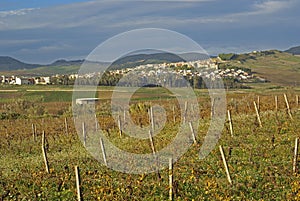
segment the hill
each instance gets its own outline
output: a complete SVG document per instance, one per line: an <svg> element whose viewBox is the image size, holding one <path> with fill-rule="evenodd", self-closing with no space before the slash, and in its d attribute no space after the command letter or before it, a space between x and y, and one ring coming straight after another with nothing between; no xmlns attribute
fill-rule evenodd
<svg viewBox="0 0 300 201"><path fill-rule="evenodd" d="M11 57L5 56L0 56L0 71L8 71L12 70L27 69L31 69L42 66L43 65L33 64L28 64L17 60Z"/></svg>
<svg viewBox="0 0 300 201"><path fill-rule="evenodd" d="M297 47L293 47L285 51L285 52L290 53L294 55L300 55L300 46L295 46Z"/></svg>
<svg viewBox="0 0 300 201"><path fill-rule="evenodd" d="M15 62L3 62L3 66L0 65L0 72L5 75L9 74L33 76L44 75L65 74L76 73L84 62L89 64L87 71L95 71L95 69L99 69L104 66L109 64L104 62L95 62L91 61L77 60L69 61L61 59L56 61L51 64L45 65L38 65L27 64L14 59L7 57L10 59L7 59ZM155 53L143 54L127 55L115 61L110 65L108 69L111 70L121 69L134 67L140 65L159 63L170 62L178 62L188 60L192 60L207 59L210 57L204 54L192 53L188 53L180 55L176 55L171 53L166 53ZM6 63L10 63L10 65L5 65ZM1 65L1 59L0 62Z"/></svg>
<svg viewBox="0 0 300 201"><path fill-rule="evenodd" d="M277 50L269 50L267 51L255 52L244 54L239 54L225 55L225 57L229 59L223 61L221 65L229 68L234 67L245 68L249 68L256 74L260 77L262 77L268 80L272 83L280 85L289 86L300 85L299 79L300 77L300 57L291 54L286 52L282 52ZM223 54L218 56L224 56Z"/></svg>
<svg viewBox="0 0 300 201"><path fill-rule="evenodd" d="M129 55L121 58L113 62L109 68L110 70L119 69L130 68L136 66L148 64L170 62L177 62L184 61L184 59L177 55L169 53L155 53L153 54L143 54Z"/></svg>

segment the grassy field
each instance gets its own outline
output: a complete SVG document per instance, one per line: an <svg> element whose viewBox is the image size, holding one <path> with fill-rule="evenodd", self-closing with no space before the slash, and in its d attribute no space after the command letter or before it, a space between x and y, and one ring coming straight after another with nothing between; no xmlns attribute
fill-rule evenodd
<svg viewBox="0 0 300 201"><path fill-rule="evenodd" d="M259 76L267 79L273 84L283 86L300 86L299 80L300 74L300 56L294 56L291 54L282 52L274 51L274 54L264 55L263 56L255 54L250 54L256 59L247 59L241 63L237 61L230 61L231 65L238 66L247 68L251 68L253 72Z"/></svg>
<svg viewBox="0 0 300 201"><path fill-rule="evenodd" d="M86 151L76 132L70 108L72 92L70 87L58 88L52 85L45 89L41 86L32 88L17 87L1 89L18 91L0 92L1 100L1 113L17 113L21 116L3 118L0 123L0 200L76 200L76 188L74 166L79 166L81 179L81 189L83 200L168 200L169 192L168 169L160 170L160 180L156 173L146 174L127 174L114 171L102 165ZM225 123L221 138L216 146L209 156L202 160L199 159L199 151L205 135L208 129L210 117L210 103L208 94L206 90L195 90L200 104L201 119L197 133L197 144L192 146L174 165L174 180L173 184L174 200L300 200L300 175L292 172L294 145L295 138L300 136L300 107L295 100L296 95L300 95L300 90L296 88L274 88L268 85L260 85L253 89L247 89L235 91L227 91L227 109L231 110L235 135L231 138L228 122ZM173 138L177 131L181 116L180 110L176 110L176 118L174 123L172 107L176 106L174 98L168 91L161 89L146 88L137 92L131 104L147 103L158 104L164 107L168 115L167 123L160 134L154 137L155 146L159 150L167 145ZM115 145L130 152L151 153L150 141L133 139L126 134L120 137L118 128L112 121L109 111L102 112L109 109L109 101L100 101L97 105L97 116L99 124L104 130L109 140ZM50 172L45 171L41 147L41 135L44 130L46 134L46 149L48 156ZM218 145L223 146L233 184L228 184L225 171L219 150ZM133 120L144 126L149 125L147 110L132 114ZM263 128L259 128L252 101L257 101L258 94L260 98L260 112ZM283 93L287 93L294 120L290 119L286 112ZM107 92L101 95L109 100L112 88L105 87L98 90ZM32 134L32 124L36 125L37 135L34 141ZM274 95L278 96L278 111L275 111ZM65 117L68 123L68 133L65 128ZM42 107L43 111L37 112ZM19 100L27 100L25 103Z"/></svg>

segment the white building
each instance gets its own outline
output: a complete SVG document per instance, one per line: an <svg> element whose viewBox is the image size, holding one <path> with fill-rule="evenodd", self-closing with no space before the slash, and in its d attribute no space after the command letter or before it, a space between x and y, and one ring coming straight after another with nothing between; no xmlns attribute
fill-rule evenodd
<svg viewBox="0 0 300 201"><path fill-rule="evenodd" d="M18 85L29 85L30 83L29 79L28 78L24 78L16 77L15 80L15 84Z"/></svg>

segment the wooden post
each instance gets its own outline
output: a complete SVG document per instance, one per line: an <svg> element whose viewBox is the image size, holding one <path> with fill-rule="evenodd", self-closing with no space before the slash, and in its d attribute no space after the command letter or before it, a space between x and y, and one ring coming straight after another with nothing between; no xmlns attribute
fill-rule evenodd
<svg viewBox="0 0 300 201"><path fill-rule="evenodd" d="M230 174L227 163L223 150L222 146L220 145L219 147L221 155L225 169L227 175L227 179L230 184L232 184L232 182Z"/></svg>
<svg viewBox="0 0 300 201"><path fill-rule="evenodd" d="M297 164L298 154L298 150L299 138L296 138L295 141L294 157L293 164L293 173L296 173L297 169Z"/></svg>
<svg viewBox="0 0 300 201"><path fill-rule="evenodd" d="M175 106L173 104L173 119L174 125L176 122L176 117L175 110Z"/></svg>
<svg viewBox="0 0 300 201"><path fill-rule="evenodd" d="M49 173L49 167L47 157L45 146L45 133L43 130L42 137L42 152L45 166L46 172Z"/></svg>
<svg viewBox="0 0 300 201"><path fill-rule="evenodd" d="M299 97L300 96L296 95L296 105L298 108L299 104Z"/></svg>
<svg viewBox="0 0 300 201"><path fill-rule="evenodd" d="M172 158L169 158L169 200L173 200L173 171Z"/></svg>
<svg viewBox="0 0 300 201"><path fill-rule="evenodd" d="M35 126L36 125L32 124L32 133L34 143L36 140L36 133L35 130L36 132Z"/></svg>
<svg viewBox="0 0 300 201"><path fill-rule="evenodd" d="M153 108L151 105L150 110L150 116L151 130L153 134L155 131L154 115L153 112Z"/></svg>
<svg viewBox="0 0 300 201"><path fill-rule="evenodd" d="M230 110L227 111L228 115L229 127L230 129L231 137L233 137L233 125L231 117L231 113Z"/></svg>
<svg viewBox="0 0 300 201"><path fill-rule="evenodd" d="M287 96L286 95L285 93L284 96L284 97L286 104L288 114L291 120L293 120L293 119L290 108Z"/></svg>
<svg viewBox="0 0 300 201"><path fill-rule="evenodd" d="M149 130L149 137L152 151L155 156L156 153L155 148L153 140L152 132L153 131Z"/></svg>
<svg viewBox="0 0 300 201"><path fill-rule="evenodd" d="M82 201L80 187L80 171L78 166L75 166L75 170L76 182L77 195L77 199L78 201Z"/></svg>
<svg viewBox="0 0 300 201"><path fill-rule="evenodd" d="M85 124L86 123L82 122L82 131L83 137L84 147L86 147L86 133Z"/></svg>
<svg viewBox="0 0 300 201"><path fill-rule="evenodd" d="M120 138L122 135L122 127L121 118L119 114L118 116L118 122L119 132Z"/></svg>
<svg viewBox="0 0 300 201"><path fill-rule="evenodd" d="M36 136L37 134L37 128L35 123L34 125L34 130Z"/></svg>
<svg viewBox="0 0 300 201"><path fill-rule="evenodd" d="M262 127L262 123L260 117L257 107L255 100L253 103L254 103L255 111L256 111L257 119L259 123L259 126Z"/></svg>
<svg viewBox="0 0 300 201"><path fill-rule="evenodd" d="M187 109L188 105L187 107L187 101L185 101L184 115L184 123L186 123Z"/></svg>
<svg viewBox="0 0 300 201"><path fill-rule="evenodd" d="M107 167L107 162L105 148L103 143L103 139L101 137L100 140L100 144L102 152L104 163Z"/></svg>
<svg viewBox="0 0 300 201"><path fill-rule="evenodd" d="M193 126L191 122L189 122L190 129L191 131L194 144L198 144L197 143L194 130Z"/></svg>
<svg viewBox="0 0 300 201"><path fill-rule="evenodd" d="M213 117L215 113L214 109L215 103L215 98L212 99L211 108L211 117Z"/></svg>
<svg viewBox="0 0 300 201"><path fill-rule="evenodd" d="M275 99L275 110L278 111L278 98L276 94Z"/></svg>
<svg viewBox="0 0 300 201"><path fill-rule="evenodd" d="M65 118L65 130L67 136L68 134L68 125L67 118Z"/></svg>
<svg viewBox="0 0 300 201"><path fill-rule="evenodd" d="M98 121L96 113L95 116L95 132L98 132Z"/></svg>

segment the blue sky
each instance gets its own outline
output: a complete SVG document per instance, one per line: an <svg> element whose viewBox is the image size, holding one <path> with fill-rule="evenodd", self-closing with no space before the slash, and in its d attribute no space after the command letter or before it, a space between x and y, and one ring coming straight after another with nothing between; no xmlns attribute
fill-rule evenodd
<svg viewBox="0 0 300 201"><path fill-rule="evenodd" d="M74 0L47 0L43 1L37 0L1 0L0 5L0 55L7 55L30 63L50 63L57 59L79 59L84 58L103 41L117 34L137 28L161 28L173 30L186 35L196 41L210 54L214 55L224 52L248 52L254 50L279 49L284 50L293 46L300 45L300 30L299 15L300 1L296 0L205 0L180 1L178 0L156 1L145 0L141 1L134 0L130 1L122 0L117 1L101 0L92 1Z"/></svg>

